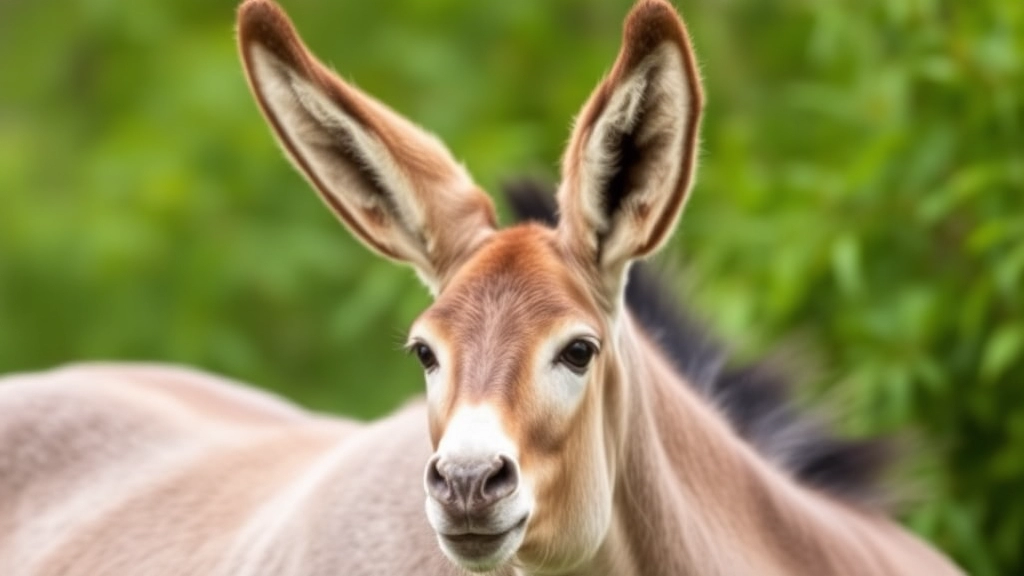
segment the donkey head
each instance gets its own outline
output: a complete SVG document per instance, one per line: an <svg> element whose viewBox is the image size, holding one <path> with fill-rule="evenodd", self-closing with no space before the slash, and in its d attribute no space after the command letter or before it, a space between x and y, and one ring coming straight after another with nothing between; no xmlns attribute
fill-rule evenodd
<svg viewBox="0 0 1024 576"><path fill-rule="evenodd" d="M436 453L425 465L426 512L444 553L466 570L487 571L509 562L544 570L573 567L594 555L613 522L613 503L630 390L629 356L623 344L623 289L629 262L654 252L671 234L692 182L702 95L688 36L674 9L663 0L640 0L626 20L622 49L612 70L583 107L563 161L563 179L557 196L562 222L554 229L532 223L498 231L491 202L437 140L334 76L308 52L283 12L268 0L248 0L239 12L239 44L250 86L282 147L330 208L359 239L384 256L411 264L437 298L410 328L409 348L425 368L430 438Z"/></svg>

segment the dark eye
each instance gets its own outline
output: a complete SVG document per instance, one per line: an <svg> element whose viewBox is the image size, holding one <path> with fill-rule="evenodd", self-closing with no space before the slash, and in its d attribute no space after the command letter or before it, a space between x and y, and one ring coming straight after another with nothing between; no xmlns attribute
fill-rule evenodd
<svg viewBox="0 0 1024 576"><path fill-rule="evenodd" d="M415 355L425 370L429 371L437 367L438 363L435 355L428 345L421 343L414 343L411 348L412 353Z"/></svg>
<svg viewBox="0 0 1024 576"><path fill-rule="evenodd" d="M578 374L582 374L586 369L597 351L595 345L586 340L578 339L573 341L563 349L558 358L558 361L564 364Z"/></svg>

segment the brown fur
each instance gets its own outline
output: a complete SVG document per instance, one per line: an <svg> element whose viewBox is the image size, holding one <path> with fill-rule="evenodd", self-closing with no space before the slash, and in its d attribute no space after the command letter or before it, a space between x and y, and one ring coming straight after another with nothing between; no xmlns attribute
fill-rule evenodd
<svg viewBox="0 0 1024 576"><path fill-rule="evenodd" d="M687 33L670 5L660 0L641 0L627 21L623 50L610 76L584 110L569 148L560 203L568 222L554 229L532 224L494 232L490 203L475 186L445 187L466 180L442 148L404 120L332 76L304 48L282 11L267 0L248 0L239 11L240 48L255 96L286 151L351 230L379 252L414 265L437 292L437 300L417 321L451 366L427 398L369 425L314 415L241 385L181 368L124 365L83 366L0 379L0 561L2 574L453 575L465 573L442 555L424 512L423 467L460 408L486 406L497 412L535 498L521 547L493 575L734 575L959 574L955 566L891 520L806 487L767 461L738 436L717 411L683 382L622 306L622 278L630 261L659 247L679 216L692 176L702 97ZM607 123L644 153L630 166L612 150L613 170L633 170L627 179L593 178L594 163L580 162L590 134ZM578 396L565 397L568 380L559 352L566 329L584 326L600 350L583 372ZM305 79L344 116L338 125L321 125L293 86L276 91L290 74ZM651 61L637 104L642 114L621 125L606 108ZM386 154L412 188L385 186L365 163L367 154ZM298 145L278 114L316 132L312 141L338 135L344 141L329 149ZM355 192L320 177L327 157L362 175ZM347 118L373 138L367 149L356 149ZM264 49L278 77L260 77ZM675 147L682 157L665 159L657 153ZM677 146L670 141L677 124L684 131ZM610 262L601 251L619 250Z"/></svg>
<svg viewBox="0 0 1024 576"><path fill-rule="evenodd" d="M345 142L334 149L339 162L350 164L386 209L375 206L354 213L319 175L285 130L254 75L253 48L257 46L270 52L294 73L318 87L336 105L383 144L400 163L404 175L412 184L416 197L413 201L426 212L426 220L436 229L445 228L445 233L431 238L426 256L433 269L429 271L436 281L443 281L445 272L454 268L473 246L481 230L490 230L496 227L496 218L491 200L472 184L460 182L462 170L433 139L380 103L343 82L316 59L302 43L293 26L281 9L270 0L249 0L240 7L238 18L239 47L250 85L260 107L289 156L318 192L321 197L355 235L373 249L392 259L406 260L409 256L400 252L388 238L387 228L408 227L391 191L381 188L377 176ZM414 235L425 231L404 229L404 233ZM454 185L464 189L450 189Z"/></svg>
<svg viewBox="0 0 1024 576"><path fill-rule="evenodd" d="M683 58L684 71L688 81L690 106L685 112L687 116L683 147L684 153L678 160L682 169L673 187L674 192L647 242L638 249L638 256L646 255L657 249L672 230L694 179L698 136L704 96L689 36L684 25L669 4L660 0L640 0L633 9L626 21L623 34L622 49L609 75L598 87L585 105L576 123L563 163L563 189L560 194L565 197L583 194L578 185L582 147L589 137L591 128L607 105L613 91L635 67L665 43L671 43L678 47ZM583 216L571 207L576 204L563 197L561 205L568 208L563 214L569 231L578 230L584 226L580 221ZM637 211L646 212L652 208L648 205L637 205ZM578 252L588 248L577 247ZM580 236L575 231L570 236Z"/></svg>

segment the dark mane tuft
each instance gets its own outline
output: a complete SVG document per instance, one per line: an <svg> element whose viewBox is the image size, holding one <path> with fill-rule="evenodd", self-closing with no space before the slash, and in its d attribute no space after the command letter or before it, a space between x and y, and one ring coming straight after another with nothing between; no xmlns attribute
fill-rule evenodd
<svg viewBox="0 0 1024 576"><path fill-rule="evenodd" d="M872 504L878 502L880 477L893 457L890 445L885 439L843 439L830 432L824 419L798 409L792 400L790 379L766 361L736 366L729 364L725 348L679 304L656 272L646 262L632 265L626 289L626 302L631 312L644 329L660 346L680 373L703 395L724 414L738 434L765 456L803 483L842 499L860 504ZM553 226L557 223L556 207L548 187L529 180L507 183L504 188L510 206L518 221L531 220Z"/></svg>

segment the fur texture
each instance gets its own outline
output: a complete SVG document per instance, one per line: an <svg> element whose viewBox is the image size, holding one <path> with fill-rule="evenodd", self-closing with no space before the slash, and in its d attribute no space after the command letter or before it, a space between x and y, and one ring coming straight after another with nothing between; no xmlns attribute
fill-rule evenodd
<svg viewBox="0 0 1024 576"><path fill-rule="evenodd" d="M769 362L734 365L729 363L727 351L691 313L680 305L651 263L637 262L632 265L626 288L626 304L643 329L670 359L681 376L724 414L735 431L768 459L807 485L855 503L874 505L886 499L880 480L893 458L893 444L885 438L859 439L842 438L831 433L823 416L796 407L793 403L790 379ZM551 189L538 181L525 179L506 183L503 188L516 220L537 222L553 228L558 225L558 217Z"/></svg>
<svg viewBox="0 0 1024 576"><path fill-rule="evenodd" d="M585 104L565 155L557 228L527 223L496 231L490 202L436 140L330 73L303 45L284 12L269 0L246 0L239 11L239 49L256 101L286 153L344 224L373 250L413 266L437 295L409 332L426 373L426 398L372 423L311 414L243 386L189 370L121 364L82 366L0 379L0 575L104 574L248 576L457 576L469 570L503 576L955 575L956 567L883 514L807 486L867 470L852 461L846 448L816 440L799 425L789 436L805 440L799 460L769 454L780 451L782 422L794 422L776 381L758 370L725 370L720 349L685 321L676 322L640 279L625 293L629 263L655 251L670 234L690 190L703 97L686 28L665 0L639 0L625 21L622 49L611 73ZM627 298L641 303L631 315L624 304Z"/></svg>

